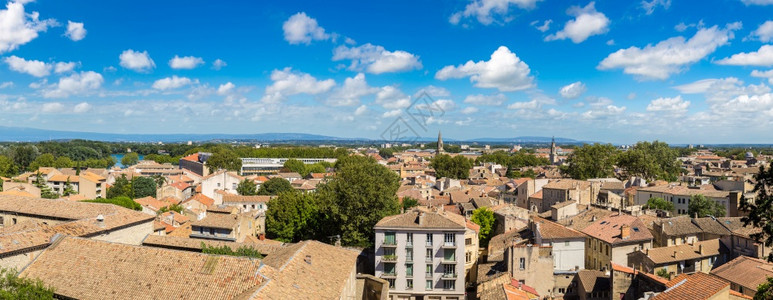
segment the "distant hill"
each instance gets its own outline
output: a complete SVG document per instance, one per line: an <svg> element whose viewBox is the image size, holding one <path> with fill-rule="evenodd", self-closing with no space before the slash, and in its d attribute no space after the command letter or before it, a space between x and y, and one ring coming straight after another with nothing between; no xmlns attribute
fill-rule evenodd
<svg viewBox="0 0 773 300"><path fill-rule="evenodd" d="M509 143L550 143L553 138L551 137L527 136L518 136L520 137L508 138L479 138L470 140L468 141L475 142L486 142ZM570 144L575 143L582 143L576 140L567 138L555 137L555 142L558 143Z"/></svg>

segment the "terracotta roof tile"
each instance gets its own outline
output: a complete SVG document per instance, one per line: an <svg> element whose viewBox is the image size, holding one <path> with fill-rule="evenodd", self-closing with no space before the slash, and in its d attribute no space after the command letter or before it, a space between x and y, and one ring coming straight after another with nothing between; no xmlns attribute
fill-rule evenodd
<svg viewBox="0 0 773 300"><path fill-rule="evenodd" d="M625 243L629 242L653 240L653 237L642 221L635 217L628 215L622 215L614 214L600 220L583 229L582 232L592 237L597 238L611 244ZM630 227L630 236L625 239L621 237L621 228L624 224Z"/></svg>
<svg viewBox="0 0 773 300"><path fill-rule="evenodd" d="M712 270L710 273L730 282L744 286L745 289L756 290L757 286L765 282L767 277L773 277L773 263L770 263L762 259L753 258L745 256L740 256Z"/></svg>
<svg viewBox="0 0 773 300"><path fill-rule="evenodd" d="M670 281L666 285L668 289L654 297L655 300L687 300L712 299L721 291L729 287L730 283L724 281L718 277L703 273L698 272L691 275L681 274Z"/></svg>

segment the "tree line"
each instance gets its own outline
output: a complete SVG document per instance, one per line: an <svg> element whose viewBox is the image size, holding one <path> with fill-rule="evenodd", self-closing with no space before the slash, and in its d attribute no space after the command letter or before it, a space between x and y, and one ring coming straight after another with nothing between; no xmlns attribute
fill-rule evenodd
<svg viewBox="0 0 773 300"><path fill-rule="evenodd" d="M619 177L625 178L635 176L651 180L657 180L676 181L683 171L680 163L677 159L679 152L664 142L657 141L649 142L645 141L635 144L625 152L610 144L586 144L577 148L567 159L567 164L560 169L563 175L576 179Z"/></svg>

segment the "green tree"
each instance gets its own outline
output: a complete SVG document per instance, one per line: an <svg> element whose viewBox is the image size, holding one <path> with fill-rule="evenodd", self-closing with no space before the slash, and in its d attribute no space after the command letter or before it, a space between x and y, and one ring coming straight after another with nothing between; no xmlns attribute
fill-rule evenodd
<svg viewBox="0 0 773 300"><path fill-rule="evenodd" d="M767 277L766 281L759 285L755 294L753 298L755 300L766 300L773 299L773 277Z"/></svg>
<svg viewBox="0 0 773 300"><path fill-rule="evenodd" d="M11 177L15 176L18 172L18 170L16 166L12 160L8 157L4 155L0 155L0 176L7 177Z"/></svg>
<svg viewBox="0 0 773 300"><path fill-rule="evenodd" d="M356 156L341 157L336 164L336 174L328 183L317 186L317 192L321 201L321 210L324 214L325 219L322 228L326 230L324 236L331 236L340 235L342 244L356 246L372 246L375 235L373 229L376 223L384 217L399 213L400 206L396 193L400 185L399 176L370 157Z"/></svg>
<svg viewBox="0 0 773 300"><path fill-rule="evenodd" d="M493 211L485 207L481 207L473 211L472 216L470 220L474 223L480 225L479 237L480 245L484 247L488 245L494 225L496 220Z"/></svg>
<svg viewBox="0 0 773 300"><path fill-rule="evenodd" d="M432 159L430 166L435 169L436 175L439 178L447 177L455 179L465 179L469 178L469 173L472 166L472 161L460 155L452 157L449 155L443 154L439 154Z"/></svg>
<svg viewBox="0 0 773 300"><path fill-rule="evenodd" d="M126 153L121 159L121 164L128 167L137 164L139 160L139 155L135 152L129 152L131 153Z"/></svg>
<svg viewBox="0 0 773 300"><path fill-rule="evenodd" d="M31 164L39 154L38 148L32 145L22 145L20 146L16 146L11 148L10 155L16 166L21 170L27 170Z"/></svg>
<svg viewBox="0 0 773 300"><path fill-rule="evenodd" d="M57 168L71 168L75 166L73 162L69 157L64 156L61 156L57 157L54 163L54 167Z"/></svg>
<svg viewBox="0 0 773 300"><path fill-rule="evenodd" d="M211 157L206 161L206 165L212 170L218 170L222 169L237 172L241 170L242 162L238 155L233 151L229 149L220 149L213 153Z"/></svg>
<svg viewBox="0 0 773 300"><path fill-rule="evenodd" d="M614 168L620 151L614 146L610 144L602 144L596 143L594 144L585 144L581 147L577 148L567 159L567 167L561 170L565 175L575 179L585 180L591 178L606 178L615 176Z"/></svg>
<svg viewBox="0 0 773 300"><path fill-rule="evenodd" d="M13 269L2 268L0 271L0 299L16 300L37 299L54 299L54 289L45 285L42 281L34 279L18 277L18 272Z"/></svg>
<svg viewBox="0 0 773 300"><path fill-rule="evenodd" d="M418 200L411 197L404 197L402 200L402 206L404 211L408 211L410 208L415 207L419 205Z"/></svg>
<svg viewBox="0 0 773 300"><path fill-rule="evenodd" d="M123 207L134 210L141 211L143 207L138 203L128 197L124 196L119 197L104 199L100 198L91 200L85 200L82 202L103 203L107 203Z"/></svg>
<svg viewBox="0 0 773 300"><path fill-rule="evenodd" d="M681 167L677 158L678 152L674 149L670 148L668 144L663 142L655 141L651 143L646 142L639 142L628 150L619 155L618 166L624 170L628 176L637 176L642 177L648 180L657 180L676 181L681 171Z"/></svg>
<svg viewBox="0 0 773 300"><path fill-rule="evenodd" d="M151 177L154 181L155 182L157 187L159 188L163 186L166 182L167 178L162 175L157 175L159 174L151 176Z"/></svg>
<svg viewBox="0 0 773 300"><path fill-rule="evenodd" d="M302 240L314 238L317 234L320 220L319 207L319 201L315 194L309 194L290 192L281 192L279 196L269 201L266 216L266 232L269 238L275 239L286 242L296 242Z"/></svg>
<svg viewBox="0 0 773 300"><path fill-rule="evenodd" d="M766 170L765 166L760 166L758 171L749 182L754 184L754 189L751 191L757 194L753 201L746 198L742 198L740 209L748 214L743 220L745 226L752 226L756 228L760 228L761 232L751 234L751 238L763 244L767 247L773 246L773 161ZM769 253L767 260L773 262L773 253Z"/></svg>
<svg viewBox="0 0 773 300"><path fill-rule="evenodd" d="M666 268L662 268L658 270L656 274L657 275L662 278L669 280L671 279L671 275Z"/></svg>
<svg viewBox="0 0 773 300"><path fill-rule="evenodd" d="M49 153L45 153L37 157L34 161L30 163L29 169L33 171L37 170L41 167L54 167L55 165L55 159L54 155Z"/></svg>
<svg viewBox="0 0 773 300"><path fill-rule="evenodd" d="M173 211L179 213L179 214L183 214L184 207L182 205L178 204L171 204L173 205L166 206L161 208L157 213L159 215L169 211Z"/></svg>
<svg viewBox="0 0 773 300"><path fill-rule="evenodd" d="M379 150L379 156L383 157L382 158L386 159L390 158L394 156L394 150L393 150L389 148L382 148L380 149Z"/></svg>
<svg viewBox="0 0 773 300"><path fill-rule="evenodd" d="M131 198L132 194L131 182L130 182L123 173L118 179L117 177L114 183L107 191L107 198L113 198L124 197Z"/></svg>
<svg viewBox="0 0 773 300"><path fill-rule="evenodd" d="M131 185L133 193L133 199L141 198L149 196L155 197L157 190L156 182L153 178L149 177L144 177L136 176L131 179Z"/></svg>
<svg viewBox="0 0 773 300"><path fill-rule="evenodd" d="M321 163L314 163L316 164L306 165L306 172L307 174L303 176L306 176L311 173L325 173L326 171L326 166Z"/></svg>
<svg viewBox="0 0 773 300"><path fill-rule="evenodd" d="M651 209L658 209L668 211L674 211L674 204L659 197L653 197L648 200L646 206Z"/></svg>
<svg viewBox="0 0 773 300"><path fill-rule="evenodd" d="M257 195L257 186L253 180L248 179L244 179L239 183L237 187L237 191L239 195L248 196Z"/></svg>
<svg viewBox="0 0 773 300"><path fill-rule="evenodd" d="M62 193L63 196L67 196L75 194L77 194L77 193L74 188L70 181L69 177L68 177L65 183Z"/></svg>
<svg viewBox="0 0 773 300"><path fill-rule="evenodd" d="M32 184L41 190L41 196L42 198L53 199L59 198L59 195L57 193L53 192L51 188L46 184L46 181L43 176L40 172L37 172L35 176L35 180Z"/></svg>
<svg viewBox="0 0 773 300"><path fill-rule="evenodd" d="M275 177L271 178L262 184L261 185L257 192L257 195L277 195L283 192L295 191L289 181L280 177Z"/></svg>
<svg viewBox="0 0 773 300"><path fill-rule="evenodd" d="M284 163L283 167L287 169L291 172L295 172L305 177L308 173L306 169L306 165L302 162L299 160L293 159L289 159Z"/></svg>
<svg viewBox="0 0 773 300"><path fill-rule="evenodd" d="M700 194L696 194L691 196L688 206L688 215L691 216L696 216L696 215L700 218L709 216L720 217L724 217L726 212L724 207L715 201L711 200Z"/></svg>

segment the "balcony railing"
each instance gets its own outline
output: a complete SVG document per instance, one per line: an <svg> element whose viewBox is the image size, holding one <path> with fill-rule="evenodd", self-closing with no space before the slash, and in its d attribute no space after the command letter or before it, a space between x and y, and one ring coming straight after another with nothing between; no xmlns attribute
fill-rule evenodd
<svg viewBox="0 0 773 300"><path fill-rule="evenodd" d="M395 271L388 272L384 271L386 272L382 273L382 277L395 277L397 276Z"/></svg>
<svg viewBox="0 0 773 300"><path fill-rule="evenodd" d="M413 247L413 242L411 241L407 241L406 244L406 248L410 248Z"/></svg>
<svg viewBox="0 0 773 300"><path fill-rule="evenodd" d="M456 264L457 262L455 258L456 257L444 257L442 261L443 264Z"/></svg>
<svg viewBox="0 0 773 300"><path fill-rule="evenodd" d="M395 255L384 255L383 257L382 255L382 260L386 262L393 262L397 261L397 256Z"/></svg>
<svg viewBox="0 0 773 300"><path fill-rule="evenodd" d="M457 247L455 242L444 242L442 245L443 248L455 248Z"/></svg>
<svg viewBox="0 0 773 300"><path fill-rule="evenodd" d="M430 263L433 262L433 258L431 257L425 257L425 261Z"/></svg>
<svg viewBox="0 0 773 300"><path fill-rule="evenodd" d="M428 278L433 278L433 273L429 272L431 273L425 273L425 277Z"/></svg>
<svg viewBox="0 0 773 300"><path fill-rule="evenodd" d="M433 244L432 241L426 241L426 246L430 246L430 248Z"/></svg>
<svg viewBox="0 0 773 300"><path fill-rule="evenodd" d="M396 240L385 239L382 244L382 246L389 247L396 247L397 245Z"/></svg>
<svg viewBox="0 0 773 300"><path fill-rule="evenodd" d="M455 279L457 278L457 274L455 273L445 273L442 275L442 279Z"/></svg>

